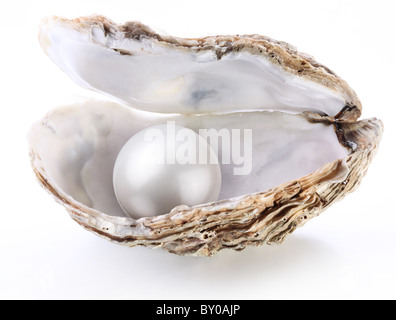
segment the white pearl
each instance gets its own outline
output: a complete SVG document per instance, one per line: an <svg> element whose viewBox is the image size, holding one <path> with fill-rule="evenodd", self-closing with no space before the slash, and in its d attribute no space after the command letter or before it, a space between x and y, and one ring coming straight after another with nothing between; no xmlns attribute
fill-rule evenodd
<svg viewBox="0 0 396 320"><path fill-rule="evenodd" d="M113 177L114 190L119 204L126 214L134 218L153 216L170 212L175 207L181 205L193 206L218 200L221 187L221 170L215 153L208 143L200 136L192 130L168 122L168 124L146 128L135 135L124 145L115 162ZM216 163L200 160L199 155L205 149L209 159L216 159ZM186 138L180 142L180 137ZM190 157L187 162L186 156Z"/></svg>

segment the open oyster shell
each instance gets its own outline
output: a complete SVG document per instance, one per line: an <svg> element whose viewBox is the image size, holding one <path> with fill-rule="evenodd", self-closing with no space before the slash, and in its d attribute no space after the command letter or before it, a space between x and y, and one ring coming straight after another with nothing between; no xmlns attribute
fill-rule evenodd
<svg viewBox="0 0 396 320"><path fill-rule="evenodd" d="M29 139L32 166L40 182L69 212L72 218L85 228L109 240L130 246L160 247L172 253L210 256L225 248L242 249L249 245L278 243L297 228L357 187L365 173L378 147L382 132L382 123L376 119L357 121L361 113L361 104L352 89L330 70L288 44L258 35L209 37L197 39L183 39L160 35L140 23L134 22L118 25L103 17L96 16L71 20L56 18L47 19L41 27L40 42L49 57L79 85L115 97L121 104L102 101L89 101L83 104L56 108L31 128ZM219 202L192 207L179 206L167 214L137 220L125 217L116 200L112 185L112 171L117 154L128 139L143 128L170 120L194 130L202 128L253 129L253 170L249 176L234 176L229 165L222 165L223 185Z"/></svg>

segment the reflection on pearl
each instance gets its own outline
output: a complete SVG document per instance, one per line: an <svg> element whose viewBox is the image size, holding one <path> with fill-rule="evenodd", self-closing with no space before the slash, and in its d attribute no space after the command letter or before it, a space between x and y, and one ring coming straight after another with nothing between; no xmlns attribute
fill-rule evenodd
<svg viewBox="0 0 396 320"><path fill-rule="evenodd" d="M167 124L147 128L134 135L124 146L118 156L114 167L113 178L114 189L118 202L126 214L134 218L153 216L169 212L178 205L185 205L192 206L218 200L221 188L221 170L218 161L202 161L200 154L205 153L208 159L217 159L216 155L208 143L200 136L190 129L174 125L174 121Z"/></svg>

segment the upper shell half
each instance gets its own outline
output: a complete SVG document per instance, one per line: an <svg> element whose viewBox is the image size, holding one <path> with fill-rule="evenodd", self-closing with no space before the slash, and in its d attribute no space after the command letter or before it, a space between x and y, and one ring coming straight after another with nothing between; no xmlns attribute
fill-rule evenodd
<svg viewBox="0 0 396 320"><path fill-rule="evenodd" d="M82 104L57 108L33 125L29 135L30 151L33 168L42 185L62 203L78 223L99 235L116 242L132 246L141 245L163 248L177 254L211 255L225 248L243 249L248 245L281 242L285 236L354 189L358 185L378 147L382 131L382 123L376 119L357 121L361 113L361 103L351 88L332 71L288 44L259 35L217 36L194 39L185 39L161 35L140 23L134 22L118 25L103 17L96 16L69 20L55 17L45 20L41 27L40 42L47 55L80 86L112 96L118 103L91 101ZM114 194L112 183L112 172L118 152L129 138L142 129L169 121L193 129L251 129L253 133L252 171L246 176L234 175L231 164L221 164L223 180L219 202L191 207L180 205L167 214L136 220L124 216ZM218 153L221 158L221 145Z"/></svg>

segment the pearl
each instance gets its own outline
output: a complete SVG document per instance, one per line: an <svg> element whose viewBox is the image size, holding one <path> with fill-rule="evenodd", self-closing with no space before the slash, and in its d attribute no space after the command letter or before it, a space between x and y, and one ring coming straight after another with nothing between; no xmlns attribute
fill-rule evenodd
<svg viewBox="0 0 396 320"><path fill-rule="evenodd" d="M169 212L175 207L181 205L193 206L218 200L221 187L221 170L215 153L206 140L190 129L175 125L175 123L170 121L166 124L147 128L139 132L127 141L119 153L114 166L113 177L114 192L121 207L128 216L135 218L153 216Z"/></svg>

